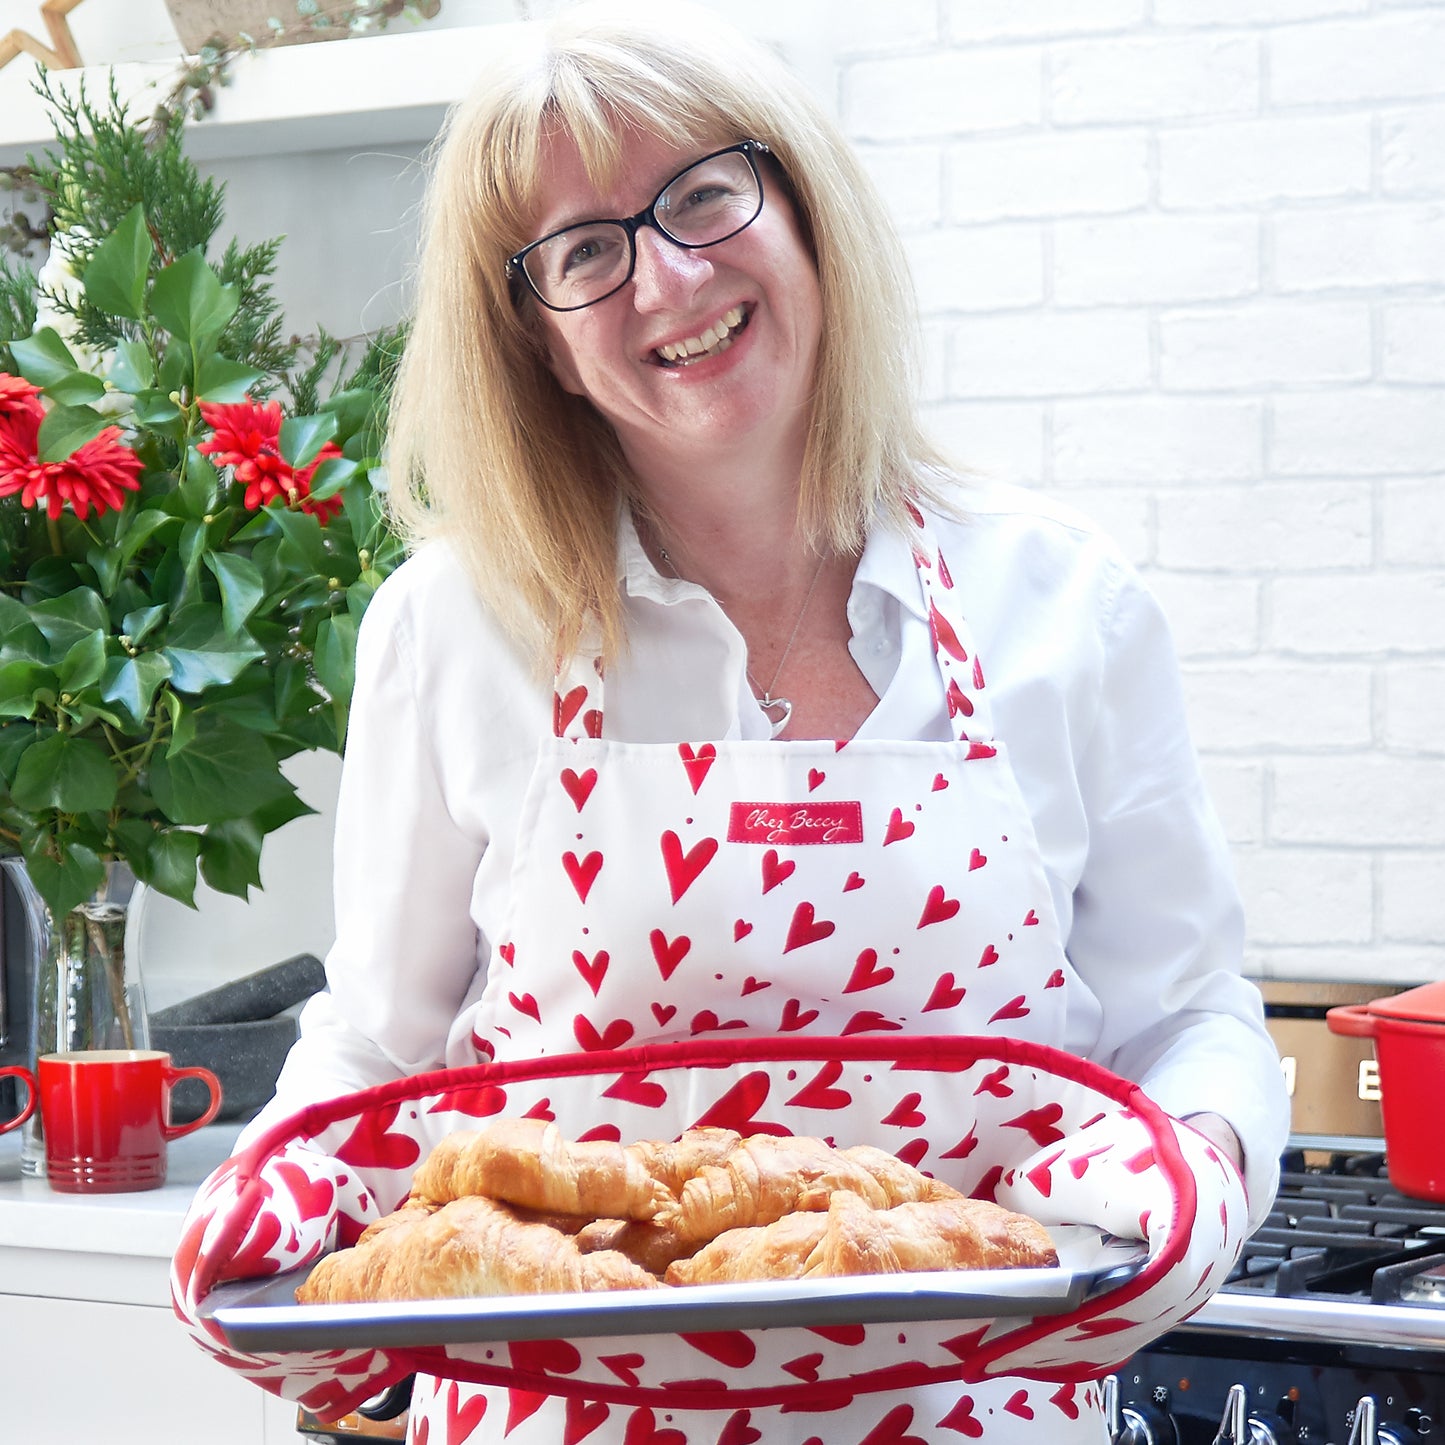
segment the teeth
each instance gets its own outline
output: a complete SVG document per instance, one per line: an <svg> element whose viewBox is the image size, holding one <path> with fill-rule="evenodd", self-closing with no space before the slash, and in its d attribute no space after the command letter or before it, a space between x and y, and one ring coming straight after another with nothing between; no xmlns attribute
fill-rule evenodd
<svg viewBox="0 0 1445 1445"><path fill-rule="evenodd" d="M701 334L676 343L668 343L657 348L658 354L667 362L673 364L686 364L687 359L709 354L717 354L731 346L731 332L744 321L745 313L742 307L734 307Z"/></svg>

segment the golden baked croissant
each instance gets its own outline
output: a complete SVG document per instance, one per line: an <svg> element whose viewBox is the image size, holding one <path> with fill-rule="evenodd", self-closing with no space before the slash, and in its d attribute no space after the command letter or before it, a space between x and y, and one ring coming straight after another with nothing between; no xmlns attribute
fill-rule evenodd
<svg viewBox="0 0 1445 1445"><path fill-rule="evenodd" d="M296 1293L298 1303L315 1304L652 1288L660 1284L656 1278L617 1252L580 1253L573 1237L543 1223L521 1218L504 1204L476 1194L441 1205L415 1199L369 1226L353 1248L340 1250L322 1259Z"/></svg>
<svg viewBox="0 0 1445 1445"><path fill-rule="evenodd" d="M701 1167L679 1192L678 1232L687 1240L711 1239L726 1229L768 1224L798 1210L826 1211L832 1193L849 1189L877 1210L909 1201L959 1197L958 1191L932 1179L886 1152L865 1146L837 1151L815 1137L754 1135L740 1141L719 1164Z"/></svg>
<svg viewBox="0 0 1445 1445"><path fill-rule="evenodd" d="M1047 1231L1033 1220L990 1203L963 1197L912 1202L879 1211L850 1190L833 1193L827 1212L795 1212L764 1226L735 1229L723 1233L688 1259L676 1261L666 1272L666 1283L675 1285L828 1276L1055 1265L1058 1259Z"/></svg>
<svg viewBox="0 0 1445 1445"><path fill-rule="evenodd" d="M610 1141L571 1142L565 1139L554 1124L536 1118L500 1119L479 1131L462 1131L445 1137L418 1169L413 1180L412 1196L444 1203L474 1195L485 1195L534 1210L598 1217L649 1219L674 1206L672 1191L649 1171L646 1154L637 1146L623 1146Z"/></svg>

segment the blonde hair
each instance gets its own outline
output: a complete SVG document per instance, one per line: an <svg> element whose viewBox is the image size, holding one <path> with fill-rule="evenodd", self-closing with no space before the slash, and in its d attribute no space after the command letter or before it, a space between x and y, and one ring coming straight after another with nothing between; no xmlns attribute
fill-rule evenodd
<svg viewBox="0 0 1445 1445"><path fill-rule="evenodd" d="M515 636L542 648L539 665L570 651L591 622L608 657L626 643L615 571L618 507L636 499L635 486L611 429L585 399L564 392L547 368L531 300L516 303L505 270L506 259L531 240L542 197L541 152L547 135L561 129L574 140L593 183L607 185L623 167L622 133L627 128L698 148L745 139L764 141L781 170L818 269L824 321L799 501L799 526L815 546L854 551L876 512L901 524L907 494L932 491L928 478L941 464L921 433L916 416L916 324L911 282L887 213L855 155L800 81L765 48L684 5L639 13L611 4L578 6L553 20L504 30L473 91L453 112L437 144L425 218L415 320L396 387L390 433L393 513L412 543L443 534L457 547L481 594Z"/></svg>

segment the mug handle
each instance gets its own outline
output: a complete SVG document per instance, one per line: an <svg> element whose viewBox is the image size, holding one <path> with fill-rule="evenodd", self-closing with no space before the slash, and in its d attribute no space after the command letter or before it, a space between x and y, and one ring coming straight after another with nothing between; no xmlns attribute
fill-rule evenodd
<svg viewBox="0 0 1445 1445"><path fill-rule="evenodd" d="M35 1079L28 1069L17 1066L0 1067L0 1077L13 1076L23 1081L27 1090L27 1101L23 1110L15 1117L0 1123L0 1135L22 1125L30 1118L35 1109L38 1098L38 1092Z"/></svg>
<svg viewBox="0 0 1445 1445"><path fill-rule="evenodd" d="M168 1105L171 1092L177 1082L186 1078L195 1078L205 1083L210 1093L210 1103L201 1116L194 1120L181 1125L175 1125L163 1120L162 1128L165 1139L170 1141L194 1131L211 1122L218 1112L222 1102L222 1087L215 1073L201 1067L178 1067L167 1065L164 1071Z"/></svg>

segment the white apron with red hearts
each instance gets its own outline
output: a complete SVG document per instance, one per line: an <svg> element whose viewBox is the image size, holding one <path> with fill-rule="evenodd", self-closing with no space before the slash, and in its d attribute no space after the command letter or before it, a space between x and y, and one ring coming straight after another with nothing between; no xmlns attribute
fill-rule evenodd
<svg viewBox="0 0 1445 1445"><path fill-rule="evenodd" d="M603 678L584 658L557 684L556 737L542 744L524 808L508 917L482 997L453 1027L449 1060L468 1039L478 1058L498 1061L722 1034L997 1033L1055 1044L1062 1039L1068 972L1033 827L1002 747L993 738L983 670L952 596L952 581L925 527L914 540L944 694L958 734L953 742L842 741L627 744L604 738ZM860 1439L877 1424L882 1439L935 1438L932 1428L957 1402L945 1392L931 1403L886 1394L848 1412ZM1008 1439L1100 1439L1093 1393L1082 1410L1070 1391L1066 1413L1045 1398L1028 1421L1015 1401ZM553 1400L514 1425L507 1439L517 1445L561 1440L567 1432L563 1401ZM916 1167L961 1142L941 1120L911 1129L896 1151ZM769 1442L806 1441L818 1433L806 1418L762 1411L749 1426ZM719 1421L692 1415L669 1440L716 1441ZM1017 1383L992 1386L979 1411L1001 1410L1019 1389ZM449 1386L418 1411L421 1418L455 1410ZM641 1423L594 1436L595 1441L649 1438Z"/></svg>
<svg viewBox="0 0 1445 1445"><path fill-rule="evenodd" d="M957 1440L1103 1442L1097 1374L1194 1310L1222 1281L1242 1242L1246 1206L1237 1174L1202 1137L1164 1117L1133 1085L1058 1051L1070 978L1029 818L1001 745L991 739L984 676L950 594L952 583L921 519L915 545L956 741L628 744L603 739L601 676L584 668L558 686L557 737L542 744L520 830L511 921L495 949L484 989L454 1027L449 1059L469 1051L484 1063L403 1081L302 1111L215 1174L194 1205L174 1273L177 1308L204 1346L263 1385L337 1411L408 1368L420 1369L409 1435L415 1445L507 1440L508 1445L748 1445L904 1445ZM406 1352L355 1351L275 1359L232 1351L199 1311L215 1282L301 1266L401 1201L420 1155L444 1133L501 1110L555 1118L570 1136L671 1137L698 1121L878 1145L959 1187L1057 1224L1081 1223L1149 1244L1149 1264L1135 1283L1063 1317L927 1326L757 1332Z"/></svg>

